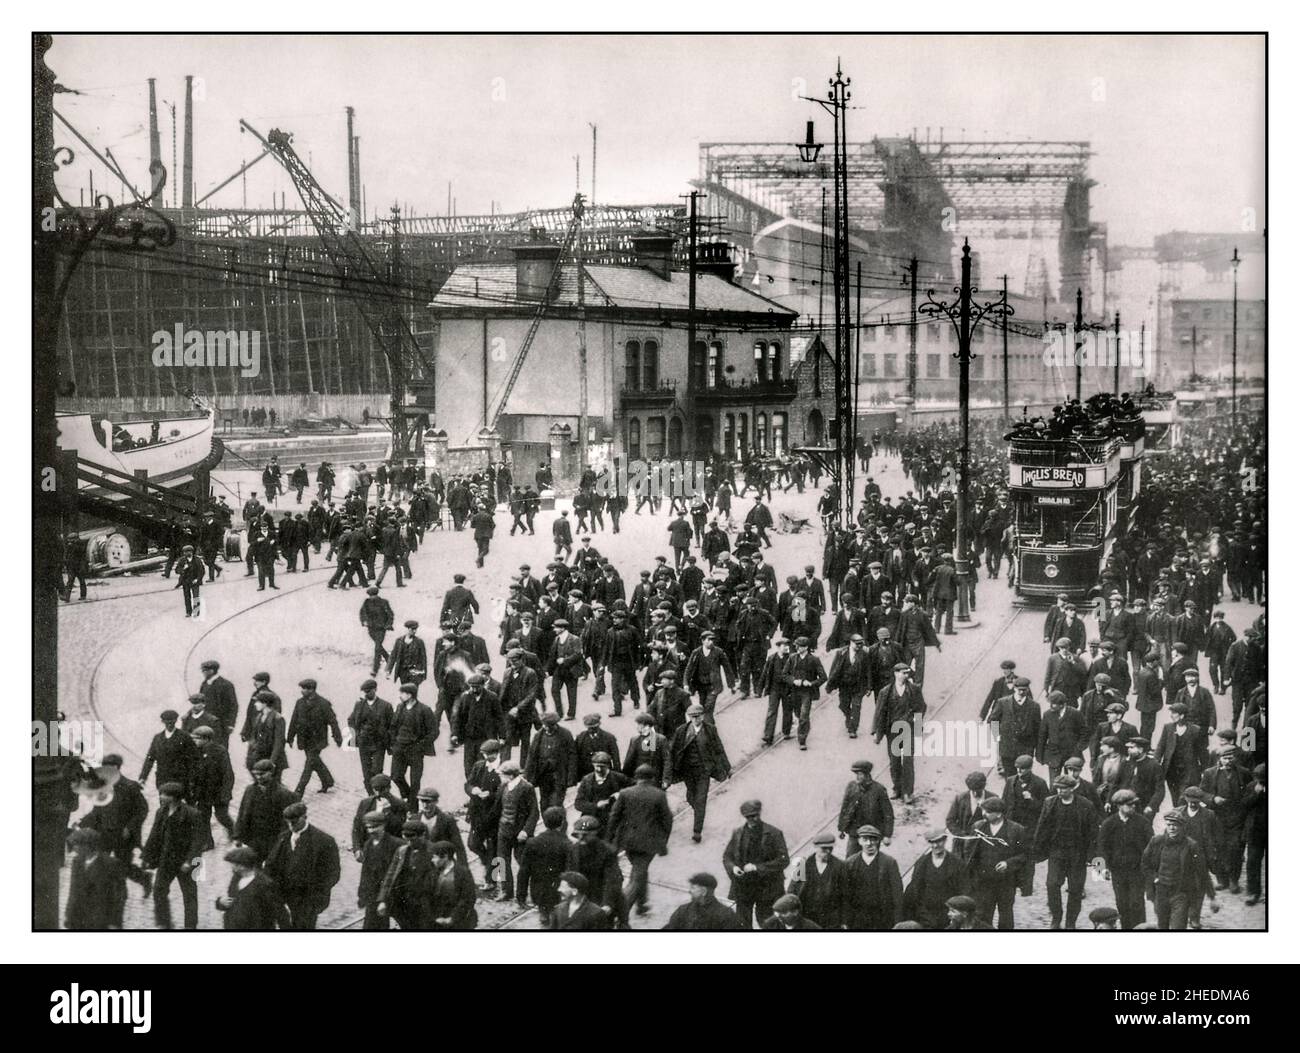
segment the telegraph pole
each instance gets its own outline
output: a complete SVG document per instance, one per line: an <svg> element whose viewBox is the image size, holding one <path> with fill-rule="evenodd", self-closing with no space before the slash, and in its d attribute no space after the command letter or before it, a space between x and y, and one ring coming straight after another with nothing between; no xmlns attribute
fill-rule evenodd
<svg viewBox="0 0 1300 1053"><path fill-rule="evenodd" d="M1234 246L1234 254L1232 258L1233 274L1233 316L1232 339L1232 378L1231 382L1232 398L1232 427L1235 435L1237 423L1237 341L1238 319L1238 271L1240 260L1238 250Z"/></svg>
<svg viewBox="0 0 1300 1053"><path fill-rule="evenodd" d="M1082 290L1080 286L1076 291L1076 312L1074 342L1076 374L1076 400L1082 403L1082 354L1083 344L1081 334L1083 330L1082 295Z"/></svg>
<svg viewBox="0 0 1300 1053"><path fill-rule="evenodd" d="M1120 394L1120 365L1121 359L1120 352L1121 348L1120 319L1120 312L1116 311L1114 323L1115 345L1114 352L1115 356L1114 375L1114 393L1117 398Z"/></svg>
<svg viewBox="0 0 1300 1053"><path fill-rule="evenodd" d="M697 214L697 202L701 192L692 191L689 196L688 288L687 343L686 361L687 365L686 403L688 435L687 443L693 457L698 456L698 428L695 415L696 355L696 274L698 225Z"/></svg>
<svg viewBox="0 0 1300 1053"><path fill-rule="evenodd" d="M1191 336L1191 379L1195 380L1196 374L1197 333L1197 327L1193 324Z"/></svg>
<svg viewBox="0 0 1300 1053"><path fill-rule="evenodd" d="M911 313L909 357L908 362L908 394L914 411L916 406L918 373L917 351L918 337L917 304L917 279L918 259L913 255L907 268L910 279L910 309Z"/></svg>
<svg viewBox="0 0 1300 1053"><path fill-rule="evenodd" d="M1004 416L1004 424L1010 424L1009 399L1009 348L1008 327L1004 319L1002 327L1002 337ZM1004 274L1002 278L1002 290L1003 300L1007 301L1008 289L1008 276ZM915 302L915 291L913 297Z"/></svg>
<svg viewBox="0 0 1300 1053"><path fill-rule="evenodd" d="M594 205L596 201L596 172L597 150L597 124L589 122L592 133L592 153L591 176L591 203Z"/></svg>
<svg viewBox="0 0 1300 1053"><path fill-rule="evenodd" d="M588 466L588 399L588 366L585 321L585 265L582 240L582 212L578 214L578 228L574 240L574 250L577 273L577 291L579 320L578 329L579 398L579 479ZM580 194L575 198L575 207L580 208ZM559 266L564 265L561 259Z"/></svg>

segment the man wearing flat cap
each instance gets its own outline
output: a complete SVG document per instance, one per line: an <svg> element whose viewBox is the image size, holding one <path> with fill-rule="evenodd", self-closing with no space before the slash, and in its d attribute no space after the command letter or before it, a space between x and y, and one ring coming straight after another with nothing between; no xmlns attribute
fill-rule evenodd
<svg viewBox="0 0 1300 1053"><path fill-rule="evenodd" d="M1060 691L1052 691L1048 696L1049 708L1040 721L1039 736L1034 753L1039 763L1048 766L1048 779L1054 781L1061 771L1065 760L1079 753L1087 740L1084 722L1078 709L1068 704L1066 695Z"/></svg>
<svg viewBox="0 0 1300 1053"><path fill-rule="evenodd" d="M581 814L592 817L599 823L602 831L606 829L612 808L621 791L630 785L630 780L620 771L613 770L613 760L607 752L599 751L591 756L592 769L579 780L573 808Z"/></svg>
<svg viewBox="0 0 1300 1053"><path fill-rule="evenodd" d="M996 910L998 931L1009 931L1015 929L1014 904L1017 890L1027 896L1032 888L1034 869L1030 840L1034 832L1007 816L1007 806L1000 797L985 798L981 808L984 816L973 825L972 832L975 836L967 862L967 871L979 918L991 926Z"/></svg>
<svg viewBox="0 0 1300 1053"><path fill-rule="evenodd" d="M673 814L666 794L660 787L660 774L654 765L643 763L634 770L635 784L619 792L611 808L607 830L608 842L627 853L631 871L624 895L640 916L647 913L648 875L650 865L656 855L666 855L673 822Z"/></svg>
<svg viewBox="0 0 1300 1053"><path fill-rule="evenodd" d="M548 913L547 923L543 926L552 931L607 931L610 927L608 915L589 898L590 884L584 875L576 871L566 870L560 874L559 889L559 901L554 910Z"/></svg>
<svg viewBox="0 0 1300 1053"><path fill-rule="evenodd" d="M1017 677L1013 682L1012 693L998 699L989 710L986 720L998 727L999 775L1008 776L1014 771L1015 757L1034 753L1037 748L1041 732L1042 713L1038 702L1033 699L1030 692L1030 681L1024 677Z"/></svg>
<svg viewBox="0 0 1300 1053"><path fill-rule="evenodd" d="M310 931L315 929L318 916L328 907L333 889L340 879L340 861L338 845L333 837L308 822L307 807L299 801L285 808L284 818L287 825L269 854L265 866L267 874L275 880L283 896L291 918L291 926L296 931Z"/></svg>
<svg viewBox="0 0 1300 1053"><path fill-rule="evenodd" d="M1034 858L1039 861L1047 861L1047 899L1053 929L1074 929L1081 907L1088 863L1093 859L1098 827L1098 815L1092 804L1078 794L1075 778L1063 773L1054 783L1056 793L1045 801L1034 838ZM1061 889L1068 883L1068 898L1063 907Z"/></svg>
<svg viewBox="0 0 1300 1053"><path fill-rule="evenodd" d="M1130 692L1131 684L1131 672L1127 663L1117 649L1119 645L1113 639L1103 638L1100 644L1100 657L1093 661L1089 669L1087 686L1091 687L1097 675L1104 673L1110 677L1112 687L1120 700L1125 700Z"/></svg>
<svg viewBox="0 0 1300 1053"><path fill-rule="evenodd" d="M239 705L234 685L227 679L219 675L219 663L214 660L205 660L200 666L203 677L198 689L207 701L206 710L217 720L220 744L228 749L229 738L235 727L237 721Z"/></svg>
<svg viewBox="0 0 1300 1053"><path fill-rule="evenodd" d="M1199 845L1187 835L1185 814L1176 810L1165 813L1165 831L1154 836L1145 848L1142 858L1142 870L1151 894L1158 929L1180 931L1187 929L1193 904L1207 895L1212 899L1212 911L1219 909L1213 884Z"/></svg>
<svg viewBox="0 0 1300 1053"><path fill-rule="evenodd" d="M223 928L227 931L288 931L291 927L291 920L281 895L273 879L261 870L256 852L247 847L231 849L223 858L231 864L232 876L225 894L217 898L215 906L223 915Z"/></svg>
<svg viewBox="0 0 1300 1053"><path fill-rule="evenodd" d="M663 927L665 931L734 931L740 929L740 925L734 912L716 899L717 878L709 872L699 872L688 878L689 901L675 909L669 920Z"/></svg>
<svg viewBox="0 0 1300 1053"><path fill-rule="evenodd" d="M142 766L139 782L146 785L150 773L156 765L156 785L159 789L164 783L178 782L183 788L188 786L198 759L198 748L190 737L177 726L179 715L175 709L165 709L160 715L163 729L153 736Z"/></svg>
<svg viewBox="0 0 1300 1053"><path fill-rule="evenodd" d="M923 718L927 707L920 688L913 680L910 666L903 661L894 666L891 680L878 689L872 731L874 740L878 744L888 739L890 774L895 796L908 804L912 802L915 785L915 740L918 721Z"/></svg>
<svg viewBox="0 0 1300 1053"><path fill-rule="evenodd" d="M705 708L696 702L687 709L687 722L677 729L672 738L666 767L665 782L669 785L684 781L687 799L694 813L692 840L698 844L701 840L707 807L710 779L724 781L730 777L732 768L715 725L706 722Z"/></svg>
<svg viewBox="0 0 1300 1053"><path fill-rule="evenodd" d="M1142 856L1153 835L1151 822L1138 811L1138 796L1132 789L1118 789L1109 797L1113 811L1103 822L1099 831L1098 850L1109 871L1121 928L1128 930L1145 921L1145 879L1142 872Z"/></svg>
<svg viewBox="0 0 1300 1053"><path fill-rule="evenodd" d="M387 670L397 684L411 683L418 687L427 678L429 669L426 642L416 634L420 624L411 618L404 622L405 633L395 643L388 659Z"/></svg>
<svg viewBox="0 0 1300 1053"><path fill-rule="evenodd" d="M452 745L463 747L463 766L466 776L470 774L478 757L482 742L487 740L502 741L507 729L504 715L498 697L486 689L486 679L482 674L474 673L467 678L467 686L454 703L451 721Z"/></svg>
<svg viewBox="0 0 1300 1053"><path fill-rule="evenodd" d="M529 782L536 787L541 799L541 807L562 806L567 789L577 783L577 752L573 734L560 725L558 713L547 712L543 717L541 731L532 742L524 772Z"/></svg>
<svg viewBox="0 0 1300 1053"><path fill-rule="evenodd" d="M1095 908L1089 912L1088 919L1094 931L1116 931L1121 928L1130 928L1131 926L1122 925L1120 912L1114 907L1103 906ZM1137 924L1146 924L1144 920Z"/></svg>
<svg viewBox="0 0 1300 1053"><path fill-rule="evenodd" d="M149 835L142 849L141 867L154 871L152 890L156 928L167 930L172 928L170 891L173 880L179 884L182 893L185 930L197 930L197 886L193 871L199 866L206 838L197 809L183 802L184 788L179 782L167 782L159 786L159 806Z"/></svg>
<svg viewBox="0 0 1300 1053"><path fill-rule="evenodd" d="M751 929L756 916L760 929L772 914L774 901L782 894L785 867L790 863L784 835L779 829L763 821L761 801L750 800L739 806L744 823L733 832L723 853L724 868L731 880L730 898L735 905L737 917L742 928Z"/></svg>
<svg viewBox="0 0 1300 1053"><path fill-rule="evenodd" d="M228 836L233 837L233 821L229 813L229 805L233 795L234 773L229 756L212 727L206 724L194 727L191 735L199 751L188 792L189 801L199 812L201 826L207 831L204 850L215 848L210 829L210 821L214 814Z"/></svg>
<svg viewBox="0 0 1300 1053"><path fill-rule="evenodd" d="M873 779L873 762L864 759L854 763L851 768L853 779L845 786L837 822L838 837L846 839L846 858L851 858L861 852L856 831L864 825L870 825L880 830L885 844L889 844L894 832L895 816L888 792L881 783Z"/></svg>
<svg viewBox="0 0 1300 1053"><path fill-rule="evenodd" d="M779 897L773 904L773 916L767 919L760 928L765 931L820 931L822 927L809 919L803 916L801 902L797 895L786 894Z"/></svg>
<svg viewBox="0 0 1300 1053"><path fill-rule="evenodd" d="M968 895L960 894L951 897L945 902L946 920L946 929L950 931L989 931L993 928L989 923L978 917L975 900Z"/></svg>
<svg viewBox="0 0 1300 1053"><path fill-rule="evenodd" d="M949 831L942 827L938 827L925 834L929 851L914 864L903 898L903 915L905 919L918 921L925 929L940 930L949 926L945 907L954 896L963 895L969 887L969 878L966 865L958 855L948 850ZM970 908L974 911L974 900Z"/></svg>
<svg viewBox="0 0 1300 1053"><path fill-rule="evenodd" d="M871 671L871 660L866 650L864 637L858 633L853 633L847 646L835 653L826 683L827 691L839 691L839 708L845 718L846 729L850 738L857 738L863 696L872 690Z"/></svg>
<svg viewBox="0 0 1300 1053"><path fill-rule="evenodd" d="M1085 688L1088 677L1088 667L1074 651L1072 642L1068 637L1062 636L1056 640L1056 649L1049 658L1043 681L1043 692L1049 695L1054 691L1059 691L1065 695L1067 704L1071 706L1077 706Z"/></svg>
<svg viewBox="0 0 1300 1053"><path fill-rule="evenodd" d="M843 890L844 862L833 855L836 836L827 830L813 837L813 852L809 857L798 859L787 892L799 898L804 918L823 929L841 929L841 905ZM853 837L853 844L857 845L856 830Z"/></svg>
<svg viewBox="0 0 1300 1053"><path fill-rule="evenodd" d="M364 785L369 786L373 776L383 771L386 755L390 746L393 709L392 704L377 696L377 681L369 677L360 684L358 697L347 720L350 731L351 744L358 750Z"/></svg>
<svg viewBox="0 0 1300 1053"><path fill-rule="evenodd" d="M356 905L365 911L363 931L387 931L390 927L390 917L378 914L379 892L394 855L403 843L400 833L404 818L396 824L396 833L389 824L393 816L403 817L407 814L404 810L368 811L361 816L362 834L359 844L354 840L354 854L361 866Z"/></svg>
<svg viewBox="0 0 1300 1053"><path fill-rule="evenodd" d="M404 931L429 930L433 928L431 896L433 864L426 828L418 819L407 819L402 826L402 844L395 849L379 888L374 910L378 918L391 918Z"/></svg>
<svg viewBox="0 0 1300 1053"><path fill-rule="evenodd" d="M846 860L841 905L841 924L849 931L886 931L902 920L903 888L898 864L893 858L880 850L882 831L869 824L857 829L857 836L862 846L862 851Z"/></svg>
<svg viewBox="0 0 1300 1053"><path fill-rule="evenodd" d="M287 739L305 753L303 768L296 791L298 797L302 796L313 773L317 775L321 784L317 792L327 793L334 787L335 779L321 756L332 734L336 746L342 746L342 735L332 703L317 693L317 682L310 677L299 682L301 696L295 703L286 734Z"/></svg>
<svg viewBox="0 0 1300 1053"><path fill-rule="evenodd" d="M993 709L998 700L1011 695L1018 677L1016 670L1016 663L1011 660L1004 660L1000 663L1001 673L993 682L982 705L980 715L980 720L987 720L989 712Z"/></svg>
<svg viewBox="0 0 1300 1053"><path fill-rule="evenodd" d="M69 840L75 852L69 866L70 874L64 928L77 931L121 930L126 899L125 871L121 862L104 850L104 840L98 830L80 827L73 830Z"/></svg>
<svg viewBox="0 0 1300 1053"><path fill-rule="evenodd" d="M1172 801L1176 803L1187 786L1198 783L1208 763L1204 729L1188 721L1188 705L1183 702L1175 702L1169 708L1171 720L1161 728L1160 735L1155 751L1155 758L1161 764Z"/></svg>

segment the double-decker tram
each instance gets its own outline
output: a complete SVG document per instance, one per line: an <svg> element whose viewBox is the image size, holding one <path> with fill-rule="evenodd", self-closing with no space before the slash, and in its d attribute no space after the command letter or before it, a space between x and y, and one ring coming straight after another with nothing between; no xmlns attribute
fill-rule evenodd
<svg viewBox="0 0 1300 1053"><path fill-rule="evenodd" d="M1108 397L1081 407L1074 403L1051 421L1024 421L1008 437L1008 484L1016 532L1014 559L1017 597L1049 601L1062 592L1076 599L1090 599L1098 585L1102 566L1117 533L1123 531L1140 492L1145 423L1130 402L1122 406Z"/></svg>

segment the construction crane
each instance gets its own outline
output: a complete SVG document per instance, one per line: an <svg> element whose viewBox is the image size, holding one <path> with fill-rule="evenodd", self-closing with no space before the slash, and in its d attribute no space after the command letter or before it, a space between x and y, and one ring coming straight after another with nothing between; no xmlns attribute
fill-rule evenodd
<svg viewBox="0 0 1300 1053"><path fill-rule="evenodd" d="M495 409L485 424L488 430L495 431L524 365L530 349L550 304L559 289L564 262L571 253L580 231L584 208L584 198L579 192L573 199L573 213L558 255L550 275L546 291L534 313L529 327L501 390Z"/></svg>
<svg viewBox="0 0 1300 1053"><path fill-rule="evenodd" d="M241 128L251 133L284 168L297 189L305 209L340 280L340 291L350 296L385 357L391 378L391 460L404 460L417 453L422 441L422 429L417 422L429 410L407 405L407 391L420 376L431 389L435 376L433 364L403 316L397 287L400 280L397 268L385 275L349 223L346 209L323 189L292 147L292 134L273 128L265 138L244 120L240 121Z"/></svg>

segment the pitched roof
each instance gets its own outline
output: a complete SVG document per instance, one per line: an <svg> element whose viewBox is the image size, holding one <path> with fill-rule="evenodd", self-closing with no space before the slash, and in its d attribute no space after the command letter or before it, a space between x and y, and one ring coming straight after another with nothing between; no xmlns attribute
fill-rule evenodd
<svg viewBox="0 0 1300 1053"><path fill-rule="evenodd" d="M584 302L588 308L608 308L628 310L686 311L689 305L689 277L686 272L672 271L667 281L645 267L587 265ZM514 264L465 264L457 267L430 303L431 309L454 312L458 307L477 310L535 308L536 302L518 298ZM782 321L795 318L797 312L712 274L699 273L696 284L696 309L701 312L774 315ZM561 268L559 290L552 306L577 308L577 267L568 263Z"/></svg>

